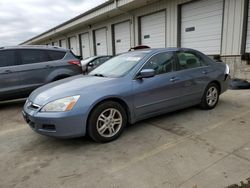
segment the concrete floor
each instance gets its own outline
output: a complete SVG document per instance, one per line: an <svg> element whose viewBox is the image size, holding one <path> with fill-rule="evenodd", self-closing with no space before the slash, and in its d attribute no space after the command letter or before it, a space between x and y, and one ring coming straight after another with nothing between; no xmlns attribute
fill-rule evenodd
<svg viewBox="0 0 250 188"><path fill-rule="evenodd" d="M0 105L0 187L79 187L126 188L151 187L214 188L225 187L250 177L250 90L243 91L229 91L222 95L217 108L211 111L203 111L195 107L168 114L138 123L127 128L122 136L116 141L105 144L97 144L85 138L66 140L61 140L45 137L34 133L24 122L21 116L21 109L24 102L14 102Z"/></svg>

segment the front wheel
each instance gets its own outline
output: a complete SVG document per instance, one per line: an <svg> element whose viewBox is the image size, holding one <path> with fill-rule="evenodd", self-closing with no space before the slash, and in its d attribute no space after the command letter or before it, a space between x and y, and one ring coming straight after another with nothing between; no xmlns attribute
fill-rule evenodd
<svg viewBox="0 0 250 188"><path fill-rule="evenodd" d="M127 117L126 112L122 106L119 103L111 101L108 101L101 104L94 108L90 115L88 123L88 133L89 135L94 141L99 142L107 142L112 141L119 137L122 133L127 123Z"/></svg>
<svg viewBox="0 0 250 188"><path fill-rule="evenodd" d="M219 89L217 84L213 83L212 83L208 85L203 95L202 100L200 104L201 108L204 109L209 110L215 108L218 102L219 98Z"/></svg>

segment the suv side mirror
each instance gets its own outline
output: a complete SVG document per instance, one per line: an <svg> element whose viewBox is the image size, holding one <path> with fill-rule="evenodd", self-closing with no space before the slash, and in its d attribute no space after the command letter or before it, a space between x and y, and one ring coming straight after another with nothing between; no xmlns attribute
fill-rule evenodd
<svg viewBox="0 0 250 188"><path fill-rule="evenodd" d="M143 69L145 70L140 70L142 71L138 74L137 78L139 79L146 78L154 77L155 75L155 70L153 69Z"/></svg>

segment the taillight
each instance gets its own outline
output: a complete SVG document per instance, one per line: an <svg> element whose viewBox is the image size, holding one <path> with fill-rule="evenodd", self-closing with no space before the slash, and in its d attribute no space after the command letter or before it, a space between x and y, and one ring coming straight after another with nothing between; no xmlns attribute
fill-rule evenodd
<svg viewBox="0 0 250 188"><path fill-rule="evenodd" d="M73 60L68 62L69 64L81 66L81 64L79 60Z"/></svg>

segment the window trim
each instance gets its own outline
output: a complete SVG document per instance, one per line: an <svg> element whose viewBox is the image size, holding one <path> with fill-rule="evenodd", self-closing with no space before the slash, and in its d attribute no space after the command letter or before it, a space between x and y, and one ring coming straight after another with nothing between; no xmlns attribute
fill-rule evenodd
<svg viewBox="0 0 250 188"><path fill-rule="evenodd" d="M18 63L20 66L31 65L41 63L48 62L50 61L44 61L40 62L32 63L23 64L22 62L22 58L21 51L23 50L27 50L27 51L31 50L40 51L44 51L46 55L48 58L49 59L50 59L48 54L47 51L48 50L38 49L17 49Z"/></svg>
<svg viewBox="0 0 250 188"><path fill-rule="evenodd" d="M16 53L17 65L23 66L26 65L31 65L43 63L56 61L63 60L65 57L67 53L67 51L50 50L44 49L16 49ZM28 50L43 51L45 53L48 58L48 61L37 62L35 63L22 64L21 51L21 50L25 50L30 51ZM52 60L48 52L51 51L61 52L65 53L63 57L60 59L56 60Z"/></svg>

